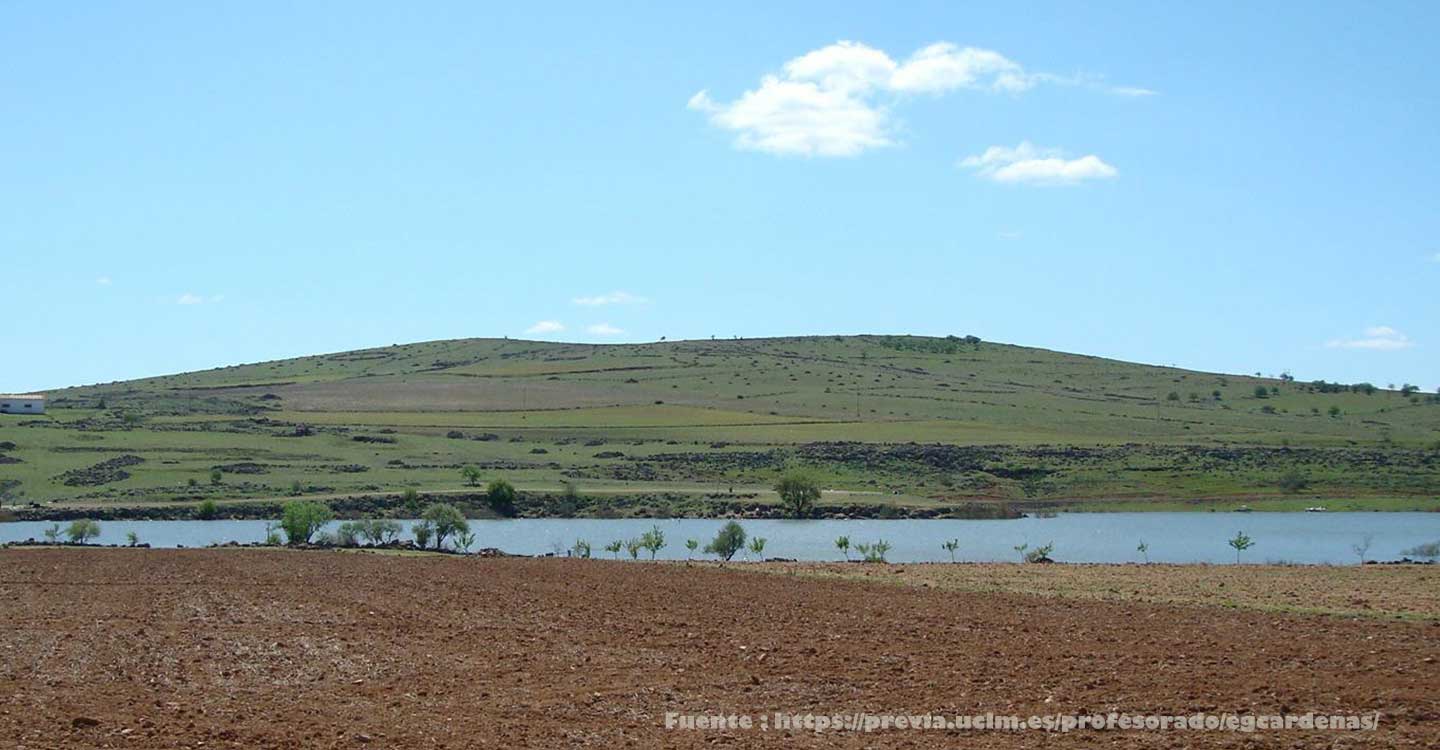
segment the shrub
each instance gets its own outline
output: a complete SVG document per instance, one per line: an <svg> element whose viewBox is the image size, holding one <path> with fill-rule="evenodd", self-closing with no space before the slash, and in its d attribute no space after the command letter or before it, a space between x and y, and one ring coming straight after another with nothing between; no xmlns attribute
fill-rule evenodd
<svg viewBox="0 0 1440 750"><path fill-rule="evenodd" d="M1028 563L1032 563L1053 562L1049 556L1055 547L1052 541L1044 545L1025 552L1023 556L1024 561Z"/></svg>
<svg viewBox="0 0 1440 750"><path fill-rule="evenodd" d="M128 546L133 547L138 546L139 542L139 538L137 532L131 530L126 532L126 539Z"/></svg>
<svg viewBox="0 0 1440 750"><path fill-rule="evenodd" d="M96 521L88 519L80 519L71 522L66 528L66 535L72 543L83 544L100 535L100 525Z"/></svg>
<svg viewBox="0 0 1440 750"><path fill-rule="evenodd" d="M488 484L486 492L486 500L493 511L499 515L509 517L516 515L516 502L518 495L512 484L503 479L495 479Z"/></svg>
<svg viewBox="0 0 1440 750"><path fill-rule="evenodd" d="M423 549L428 546L430 540L433 534L433 529L430 522L422 520L411 525L411 532L416 546Z"/></svg>
<svg viewBox="0 0 1440 750"><path fill-rule="evenodd" d="M752 537L748 546L750 552L754 555L757 560L763 560L763 554L767 539L763 537Z"/></svg>
<svg viewBox="0 0 1440 750"><path fill-rule="evenodd" d="M421 508L419 492L412 488L408 488L402 492L400 501L405 510L412 514L418 514Z"/></svg>
<svg viewBox="0 0 1440 750"><path fill-rule="evenodd" d="M453 534L469 532L469 524L462 512L452 505L440 503L432 503L422 513L422 519L429 524L433 533L436 550L443 548L446 539Z"/></svg>
<svg viewBox="0 0 1440 750"><path fill-rule="evenodd" d="M862 555L862 559L868 563L882 563L886 562L886 555L891 548L891 545L883 539L870 544L856 544L855 549Z"/></svg>
<svg viewBox="0 0 1440 750"><path fill-rule="evenodd" d="M642 547L649 551L652 561L658 552L666 546L665 536L662 530L657 526L652 526L652 529L644 533L640 539Z"/></svg>
<svg viewBox="0 0 1440 750"><path fill-rule="evenodd" d="M571 551L573 556L583 559L589 559L592 554L592 549L590 543L584 540L577 539Z"/></svg>
<svg viewBox="0 0 1440 750"><path fill-rule="evenodd" d="M1286 492L1291 493L1297 493L1303 490L1309 486L1309 482L1306 476L1297 469L1292 468L1283 473L1278 481L1279 487Z"/></svg>
<svg viewBox="0 0 1440 750"><path fill-rule="evenodd" d="M345 547L353 547L358 546L364 525L364 523L359 521L348 521L340 524L336 531L335 538L337 545Z"/></svg>
<svg viewBox="0 0 1440 750"><path fill-rule="evenodd" d="M685 545L688 551L687 555L687 559L690 559L699 546L698 540L694 539L687 539Z"/></svg>
<svg viewBox="0 0 1440 750"><path fill-rule="evenodd" d="M291 501L284 505L280 524L290 545L308 544L319 530L334 517L329 507L321 503L309 501Z"/></svg>
<svg viewBox="0 0 1440 750"><path fill-rule="evenodd" d="M208 499L199 504L195 513L197 517L202 520L214 520L218 515L218 505L214 499Z"/></svg>
<svg viewBox="0 0 1440 750"><path fill-rule="evenodd" d="M265 544L271 546L278 546L282 544L281 525L277 522L268 522L266 526Z"/></svg>
<svg viewBox="0 0 1440 750"><path fill-rule="evenodd" d="M48 543L54 544L58 542L61 532L61 527L57 524L53 524L42 531Z"/></svg>
<svg viewBox="0 0 1440 750"><path fill-rule="evenodd" d="M958 539L953 539L945 542L941 545L949 554L952 563L955 563L955 554L959 546Z"/></svg>
<svg viewBox="0 0 1440 750"><path fill-rule="evenodd" d="M361 522L360 533L370 545L381 545L389 543L399 536L402 530L402 526L398 521L387 519L377 519Z"/></svg>
<svg viewBox="0 0 1440 750"><path fill-rule="evenodd" d="M1023 543L1012 548L1020 555L1021 562L1025 561L1026 557L1026 551L1029 547L1028 543Z"/></svg>
<svg viewBox="0 0 1440 750"><path fill-rule="evenodd" d="M1374 540L1373 534L1366 534L1360 541L1352 545L1352 549L1358 557L1361 565L1365 564L1368 552L1372 545Z"/></svg>
<svg viewBox="0 0 1440 750"><path fill-rule="evenodd" d="M641 539L636 538L625 541L625 548L627 552L633 560L638 558L639 551L645 547Z"/></svg>
<svg viewBox="0 0 1440 750"><path fill-rule="evenodd" d="M219 468L215 468L210 471L209 478L211 485L220 485L223 481L223 473Z"/></svg>
<svg viewBox="0 0 1440 750"><path fill-rule="evenodd" d="M616 560L619 558L619 554L625 543L619 539L611 542L604 547L604 551L612 553Z"/></svg>
<svg viewBox="0 0 1440 750"><path fill-rule="evenodd" d="M468 553L476 538L475 533L468 530L456 532L456 545L459 550L463 552Z"/></svg>
<svg viewBox="0 0 1440 750"><path fill-rule="evenodd" d="M848 554L850 547L850 540L848 536L840 536L835 541L835 546L841 551L847 563L849 559Z"/></svg>
<svg viewBox="0 0 1440 750"><path fill-rule="evenodd" d="M1270 391L1264 386L1257 385L1254 389L1254 397L1258 399L1267 399L1270 395Z"/></svg>
<svg viewBox="0 0 1440 750"><path fill-rule="evenodd" d="M1434 560L1440 557L1440 541L1422 544L1417 546L1403 551L1402 554L1430 560Z"/></svg>
<svg viewBox="0 0 1440 750"><path fill-rule="evenodd" d="M817 501L821 498L821 491L817 483L805 473L793 471L788 473L779 480L773 489L779 494L783 507L791 518L807 518L813 515Z"/></svg>
<svg viewBox="0 0 1440 750"><path fill-rule="evenodd" d="M1149 546L1142 538L1137 546L1137 552L1142 555L1144 562L1148 563L1148 552Z"/></svg>
<svg viewBox="0 0 1440 750"><path fill-rule="evenodd" d="M728 521L719 531L714 539L703 550L708 554L714 554L724 561L730 561L734 555L744 547L746 539L746 534L742 527L736 521Z"/></svg>
<svg viewBox="0 0 1440 750"><path fill-rule="evenodd" d="M290 487L290 494L293 496L298 496L303 494L304 490L304 486L301 481L297 479L292 481Z"/></svg>

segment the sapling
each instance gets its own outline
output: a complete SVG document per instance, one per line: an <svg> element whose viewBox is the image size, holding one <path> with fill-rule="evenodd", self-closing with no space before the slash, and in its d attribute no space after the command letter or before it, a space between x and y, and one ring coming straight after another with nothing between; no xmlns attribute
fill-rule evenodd
<svg viewBox="0 0 1440 750"><path fill-rule="evenodd" d="M1243 551L1255 545L1254 541L1240 530L1233 539L1228 540L1227 544L1236 550L1236 564L1240 564L1240 556Z"/></svg>
<svg viewBox="0 0 1440 750"><path fill-rule="evenodd" d="M1373 534L1367 534L1357 543L1352 545L1352 550L1357 554L1361 565L1365 564L1368 552L1372 545L1374 540Z"/></svg>
<svg viewBox="0 0 1440 750"><path fill-rule="evenodd" d="M574 557L585 559L590 559L592 552L591 546L588 541L577 539L571 551Z"/></svg>
<svg viewBox="0 0 1440 750"><path fill-rule="evenodd" d="M91 539L100 535L100 526L97 522L87 519L78 519L70 523L66 529L66 534L72 543L85 544Z"/></svg>
<svg viewBox="0 0 1440 750"><path fill-rule="evenodd" d="M1148 554L1148 544L1142 539L1137 546L1137 550L1142 556L1145 563L1149 563Z"/></svg>
<svg viewBox="0 0 1440 750"><path fill-rule="evenodd" d="M468 554L471 547L475 543L476 536L474 532L467 529L465 530L456 532L455 537L457 548L461 551Z"/></svg>
<svg viewBox="0 0 1440 750"><path fill-rule="evenodd" d="M627 552L633 560L638 559L638 555L641 549L646 547L640 538L633 538L625 542L625 548Z"/></svg>
<svg viewBox="0 0 1440 750"><path fill-rule="evenodd" d="M750 552L754 555L757 560L763 560L763 553L767 540L765 537L752 537L748 546Z"/></svg>
<svg viewBox="0 0 1440 750"><path fill-rule="evenodd" d="M128 546L135 547L139 545L139 539L138 535L134 530L126 531L126 538Z"/></svg>
<svg viewBox="0 0 1440 750"><path fill-rule="evenodd" d="M1020 557L1020 561L1024 562L1026 558L1026 551L1029 546L1027 542L1013 547Z"/></svg>
<svg viewBox="0 0 1440 750"><path fill-rule="evenodd" d="M653 526L650 530L645 532L640 538L641 546L650 553L650 558L654 560L658 552L666 546L665 537L663 531L657 526Z"/></svg>
<svg viewBox="0 0 1440 750"><path fill-rule="evenodd" d="M604 547L604 550L612 553L615 559L619 559L619 554L625 543L619 539L611 542Z"/></svg>
<svg viewBox="0 0 1440 750"><path fill-rule="evenodd" d="M58 543L59 538L61 531L59 524L52 524L51 526L44 529L42 534L45 536L47 543L54 544Z"/></svg>
<svg viewBox="0 0 1440 750"><path fill-rule="evenodd" d="M687 560L691 558L699 546L698 540L692 538L686 540L685 545L688 551L687 556Z"/></svg>
<svg viewBox="0 0 1440 750"><path fill-rule="evenodd" d="M941 545L949 554L952 563L955 563L955 553L959 546L958 539L952 539L945 542Z"/></svg>
<svg viewBox="0 0 1440 750"><path fill-rule="evenodd" d="M842 553L846 561L849 562L848 554L851 544L848 536L840 536L835 541L835 545Z"/></svg>

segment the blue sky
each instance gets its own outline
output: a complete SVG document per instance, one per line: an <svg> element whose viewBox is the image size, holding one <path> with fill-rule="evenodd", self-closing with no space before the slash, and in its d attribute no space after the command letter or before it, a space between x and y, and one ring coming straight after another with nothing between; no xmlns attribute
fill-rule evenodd
<svg viewBox="0 0 1440 750"><path fill-rule="evenodd" d="M604 9L593 3L137 3L0 6L0 261L0 391L38 389L393 343L479 335L602 341L835 333L975 334L991 340L1209 370L1440 386L1440 199L1440 64L1434 3L1343 4L813 3L636 4Z"/></svg>

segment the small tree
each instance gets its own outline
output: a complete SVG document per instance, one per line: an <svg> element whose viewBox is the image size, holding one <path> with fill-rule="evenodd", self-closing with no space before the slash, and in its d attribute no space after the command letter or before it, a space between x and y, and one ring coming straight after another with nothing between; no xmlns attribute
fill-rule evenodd
<svg viewBox="0 0 1440 750"><path fill-rule="evenodd" d="M952 539L945 542L941 545L949 554L952 563L955 563L955 554L959 546L958 539Z"/></svg>
<svg viewBox="0 0 1440 750"><path fill-rule="evenodd" d="M1436 541L1419 545L1403 551L1402 554L1432 561L1440 557L1440 541Z"/></svg>
<svg viewBox="0 0 1440 750"><path fill-rule="evenodd" d="M364 522L360 521L347 521L341 523L337 528L335 535L335 542L338 546L345 547L358 547L364 526Z"/></svg>
<svg viewBox="0 0 1440 750"><path fill-rule="evenodd" d="M265 544L269 546L278 546L282 544L283 540L281 532L281 525L277 522L267 522L265 530Z"/></svg>
<svg viewBox="0 0 1440 750"><path fill-rule="evenodd" d="M422 519L431 525L434 536L434 545L437 550L443 548L444 542L449 536L470 531L469 524L462 512L453 505L441 503L432 503L422 513Z"/></svg>
<svg viewBox="0 0 1440 750"><path fill-rule="evenodd" d="M499 515L509 517L515 515L516 511L517 492L511 483L503 479L495 479L488 484L486 492L486 499L492 510Z"/></svg>
<svg viewBox="0 0 1440 750"><path fill-rule="evenodd" d="M58 543L61 532L61 527L57 524L53 524L43 530L43 535L45 536L47 543L53 544Z"/></svg>
<svg viewBox="0 0 1440 750"><path fill-rule="evenodd" d="M473 486L478 486L482 477L482 472L477 466L466 466L461 469L462 476L468 485Z"/></svg>
<svg viewBox="0 0 1440 750"><path fill-rule="evenodd" d="M857 544L856 548L862 555L866 563L882 563L886 562L886 555L892 546L886 541L882 539L870 544Z"/></svg>
<svg viewBox="0 0 1440 750"><path fill-rule="evenodd" d="M821 498L821 491L817 483L807 474L797 471L793 471L788 473L779 480L774 488L780 497L782 505L791 518L807 518L813 515L817 501Z"/></svg>
<svg viewBox="0 0 1440 750"><path fill-rule="evenodd" d="M100 526L96 521L88 519L80 519L71 522L66 528L65 534L73 544L85 544L91 539L98 537L100 533Z"/></svg>
<svg viewBox="0 0 1440 750"><path fill-rule="evenodd" d="M688 551L687 554L687 560L692 558L699 545L698 539L686 539L685 545Z"/></svg>
<svg viewBox="0 0 1440 750"><path fill-rule="evenodd" d="M1352 545L1352 549L1358 557L1361 565L1365 564L1368 552L1372 545L1374 540L1373 534L1365 534L1360 541Z"/></svg>
<svg viewBox="0 0 1440 750"><path fill-rule="evenodd" d="M624 542L620 540L616 540L611 542L604 547L604 551L612 553L615 559L619 559L619 554L624 546Z"/></svg>
<svg viewBox="0 0 1440 750"><path fill-rule="evenodd" d="M210 484L214 486L217 486L223 483L223 473L221 469L217 468L213 468L210 472L209 476Z"/></svg>
<svg viewBox="0 0 1440 750"><path fill-rule="evenodd" d="M1149 546L1142 538L1137 547L1137 552L1141 554L1144 562L1149 563L1148 554Z"/></svg>
<svg viewBox="0 0 1440 750"><path fill-rule="evenodd" d="M400 501L405 510L412 515L418 514L421 509L421 502L419 492L413 488L407 488L402 492Z"/></svg>
<svg viewBox="0 0 1440 750"><path fill-rule="evenodd" d="M399 536L402 530L402 526L398 521L387 519L376 519L362 523L361 534L370 545L383 545L389 543Z"/></svg>
<svg viewBox="0 0 1440 750"><path fill-rule="evenodd" d="M308 544L320 529L334 517L327 505L311 501L292 501L285 504L282 511L281 527L291 545Z"/></svg>
<svg viewBox="0 0 1440 750"><path fill-rule="evenodd" d="M1023 543L1012 548L1019 554L1021 562L1024 562L1026 558L1026 552L1029 547L1028 543Z"/></svg>
<svg viewBox="0 0 1440 750"><path fill-rule="evenodd" d="M1050 555L1054 548L1054 542L1048 542L1048 543L1024 553L1023 558L1025 562L1030 563L1052 562Z"/></svg>
<svg viewBox="0 0 1440 750"><path fill-rule="evenodd" d="M845 559L848 563L848 553L851 545L849 537L842 535L836 539L835 545L842 553Z"/></svg>
<svg viewBox="0 0 1440 750"><path fill-rule="evenodd" d="M1264 386L1258 385L1253 389L1254 397L1258 399L1267 399L1270 395L1270 390Z"/></svg>
<svg viewBox="0 0 1440 750"><path fill-rule="evenodd" d="M126 532L127 545L131 547L136 547L139 543L139 538L137 532L131 530Z"/></svg>
<svg viewBox="0 0 1440 750"><path fill-rule="evenodd" d="M1278 482L1281 489L1288 493L1297 493L1308 487L1309 483L1308 478L1296 468L1291 468L1283 473Z"/></svg>
<svg viewBox="0 0 1440 750"><path fill-rule="evenodd" d="M1228 541L1228 545L1236 550L1236 563L1239 564L1240 560L1240 556L1242 552L1254 546L1254 541L1240 530L1236 536Z"/></svg>
<svg viewBox="0 0 1440 750"><path fill-rule="evenodd" d="M469 530L467 525L467 530L459 531L455 534L457 548L464 553L469 553L471 547L475 543L476 536L474 532Z"/></svg>
<svg viewBox="0 0 1440 750"><path fill-rule="evenodd" d="M763 560L763 554L767 539L763 537L752 537L749 543L749 551L755 556L757 560Z"/></svg>
<svg viewBox="0 0 1440 750"><path fill-rule="evenodd" d="M625 548L627 552L633 560L637 560L640 550L646 547L640 538L633 538L625 542Z"/></svg>
<svg viewBox="0 0 1440 750"><path fill-rule="evenodd" d="M572 549L572 555L577 558L588 559L592 556L592 549L590 543L584 540L577 539Z"/></svg>
<svg viewBox="0 0 1440 750"><path fill-rule="evenodd" d="M658 552L666 546L665 536L662 530L657 526L652 526L652 529L644 533L640 539L641 546L650 553L650 558L654 560Z"/></svg>
<svg viewBox="0 0 1440 750"><path fill-rule="evenodd" d="M715 554L723 561L730 561L736 553L744 547L746 540L746 533L738 523L732 520L726 523L719 531L714 539L706 546L704 551L708 554Z"/></svg>
<svg viewBox="0 0 1440 750"><path fill-rule="evenodd" d="M212 520L218 516L218 505L214 499L207 499L199 504L196 510L196 517L202 520Z"/></svg>

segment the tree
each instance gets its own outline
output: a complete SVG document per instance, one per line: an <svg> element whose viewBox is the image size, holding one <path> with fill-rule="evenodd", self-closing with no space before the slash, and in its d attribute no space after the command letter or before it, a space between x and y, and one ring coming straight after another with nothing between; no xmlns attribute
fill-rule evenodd
<svg viewBox="0 0 1440 750"><path fill-rule="evenodd" d="M1265 399L1269 397L1270 391L1265 386L1257 385L1254 389L1254 396L1258 399Z"/></svg>
<svg viewBox="0 0 1440 750"><path fill-rule="evenodd" d="M58 543L61 532L61 527L57 524L53 524L43 530L43 535L45 536L47 543L52 544Z"/></svg>
<svg viewBox="0 0 1440 750"><path fill-rule="evenodd" d="M1254 541L1240 530L1236 536L1228 541L1228 545L1236 550L1236 563L1239 564L1240 560L1240 554L1245 550L1254 546Z"/></svg>
<svg viewBox="0 0 1440 750"><path fill-rule="evenodd" d="M640 538L633 538L625 542L625 548L630 557L634 560L638 559L639 551L644 548L644 545Z"/></svg>
<svg viewBox="0 0 1440 750"><path fill-rule="evenodd" d="M697 539L686 539L685 545L688 551L687 556L687 560L691 558L700 545Z"/></svg>
<svg viewBox="0 0 1440 750"><path fill-rule="evenodd" d="M467 520L461 511L452 505L441 503L433 503L425 508L421 515L422 520L430 525L433 532L435 549L442 549L445 541L450 535L470 532L470 528Z"/></svg>
<svg viewBox="0 0 1440 750"><path fill-rule="evenodd" d="M511 483L503 479L494 479L487 486L486 499L492 510L499 515L508 517L516 515L516 508L517 492Z"/></svg>
<svg viewBox="0 0 1440 750"><path fill-rule="evenodd" d="M211 520L217 517L218 513L218 506L215 500L208 499L199 504L195 513L197 517L202 520Z"/></svg>
<svg viewBox="0 0 1440 750"><path fill-rule="evenodd" d="M127 545L131 547L135 547L139 545L139 538L137 532L131 530L126 532Z"/></svg>
<svg viewBox="0 0 1440 750"><path fill-rule="evenodd" d="M398 521L387 519L376 519L363 522L360 531L362 537L371 545L381 545L389 543L399 536L402 530L402 526Z"/></svg>
<svg viewBox="0 0 1440 750"><path fill-rule="evenodd" d="M1149 546L1142 538L1137 547L1137 551L1142 555L1144 562L1149 563L1148 554Z"/></svg>
<svg viewBox="0 0 1440 750"><path fill-rule="evenodd" d="M1339 418L1342 414L1340 407L1336 405L1333 405L1328 408L1328 413L1331 418Z"/></svg>
<svg viewBox="0 0 1440 750"><path fill-rule="evenodd" d="M330 508L323 504L311 501L292 501L285 504L282 511L281 527L291 545L308 544L317 532L334 517Z"/></svg>
<svg viewBox="0 0 1440 750"><path fill-rule="evenodd" d="M1283 473L1279 480L1279 485L1284 492L1293 493L1297 493L1308 487L1309 483L1305 475L1297 469L1293 468Z"/></svg>
<svg viewBox="0 0 1440 750"><path fill-rule="evenodd" d="M788 515L793 518L807 518L813 514L815 506L821 495L821 491L817 483L810 477L802 472L793 471L788 473L779 480L774 488L781 498L781 502Z"/></svg>
<svg viewBox="0 0 1440 750"><path fill-rule="evenodd" d="M223 474L221 469L217 468L213 468L210 472L209 477L210 483L217 486L223 483Z"/></svg>
<svg viewBox="0 0 1440 750"><path fill-rule="evenodd" d="M882 563L886 562L886 555L892 546L886 541L882 539L870 544L857 544L856 548L862 555L865 562L872 563Z"/></svg>
<svg viewBox="0 0 1440 750"><path fill-rule="evenodd" d="M613 554L616 559L618 559L620 551L624 546L624 542L620 540L615 540L605 546L604 550Z"/></svg>
<svg viewBox="0 0 1440 750"><path fill-rule="evenodd" d="M955 563L955 553L959 546L958 539L952 539L945 542L941 545L949 554L952 563Z"/></svg>
<svg viewBox="0 0 1440 750"><path fill-rule="evenodd" d="M850 541L848 536L839 536L835 542L835 546L842 551L845 559L848 563L848 554L850 547Z"/></svg>
<svg viewBox="0 0 1440 750"><path fill-rule="evenodd" d="M571 550L573 556L582 559L589 559L592 555L592 549L590 543L584 540L577 539Z"/></svg>
<svg viewBox="0 0 1440 750"><path fill-rule="evenodd" d="M1360 541L1352 545L1352 550L1357 554L1361 565L1365 564L1368 552L1372 545L1374 540L1373 534L1365 534Z"/></svg>
<svg viewBox="0 0 1440 750"><path fill-rule="evenodd" d="M757 560L763 560L763 554L767 539L763 537L752 537L749 543L749 551L755 556Z"/></svg>
<svg viewBox="0 0 1440 750"><path fill-rule="evenodd" d="M1167 394L1166 399L1167 401L1178 402L1181 398L1179 393L1175 391L1172 391Z"/></svg>
<svg viewBox="0 0 1440 750"><path fill-rule="evenodd" d="M475 533L468 530L468 523L467 530L457 532L455 536L456 538L456 545L459 550L465 553L469 553L470 547L474 544L476 537Z"/></svg>
<svg viewBox="0 0 1440 750"><path fill-rule="evenodd" d="M1026 551L1029 547L1028 543L1023 543L1012 548L1020 555L1021 562L1025 561Z"/></svg>
<svg viewBox="0 0 1440 750"><path fill-rule="evenodd" d="M66 528L65 534L73 544L86 544L89 540L99 536L101 528L98 522L88 519L80 519L71 522Z"/></svg>
<svg viewBox="0 0 1440 750"><path fill-rule="evenodd" d="M1425 543L1403 551L1402 554L1430 560L1434 560L1440 557L1440 541L1435 542Z"/></svg>
<svg viewBox="0 0 1440 750"><path fill-rule="evenodd" d="M657 553L666 546L665 536L662 530L657 526L652 526L652 528L644 533L640 538L641 546L650 553L650 557L653 561Z"/></svg>
<svg viewBox="0 0 1440 750"><path fill-rule="evenodd" d="M412 525L411 532L416 546L422 549L428 546L429 541L433 534L433 526L427 521L421 521Z"/></svg>
<svg viewBox="0 0 1440 750"><path fill-rule="evenodd" d="M471 486L478 486L482 477L482 472L477 466L466 466L461 469L461 473L467 484Z"/></svg>
<svg viewBox="0 0 1440 750"><path fill-rule="evenodd" d="M730 561L738 551L744 547L746 540L746 533L738 523L732 520L726 523L719 531L714 539L703 550L708 554L714 554L724 561Z"/></svg>

